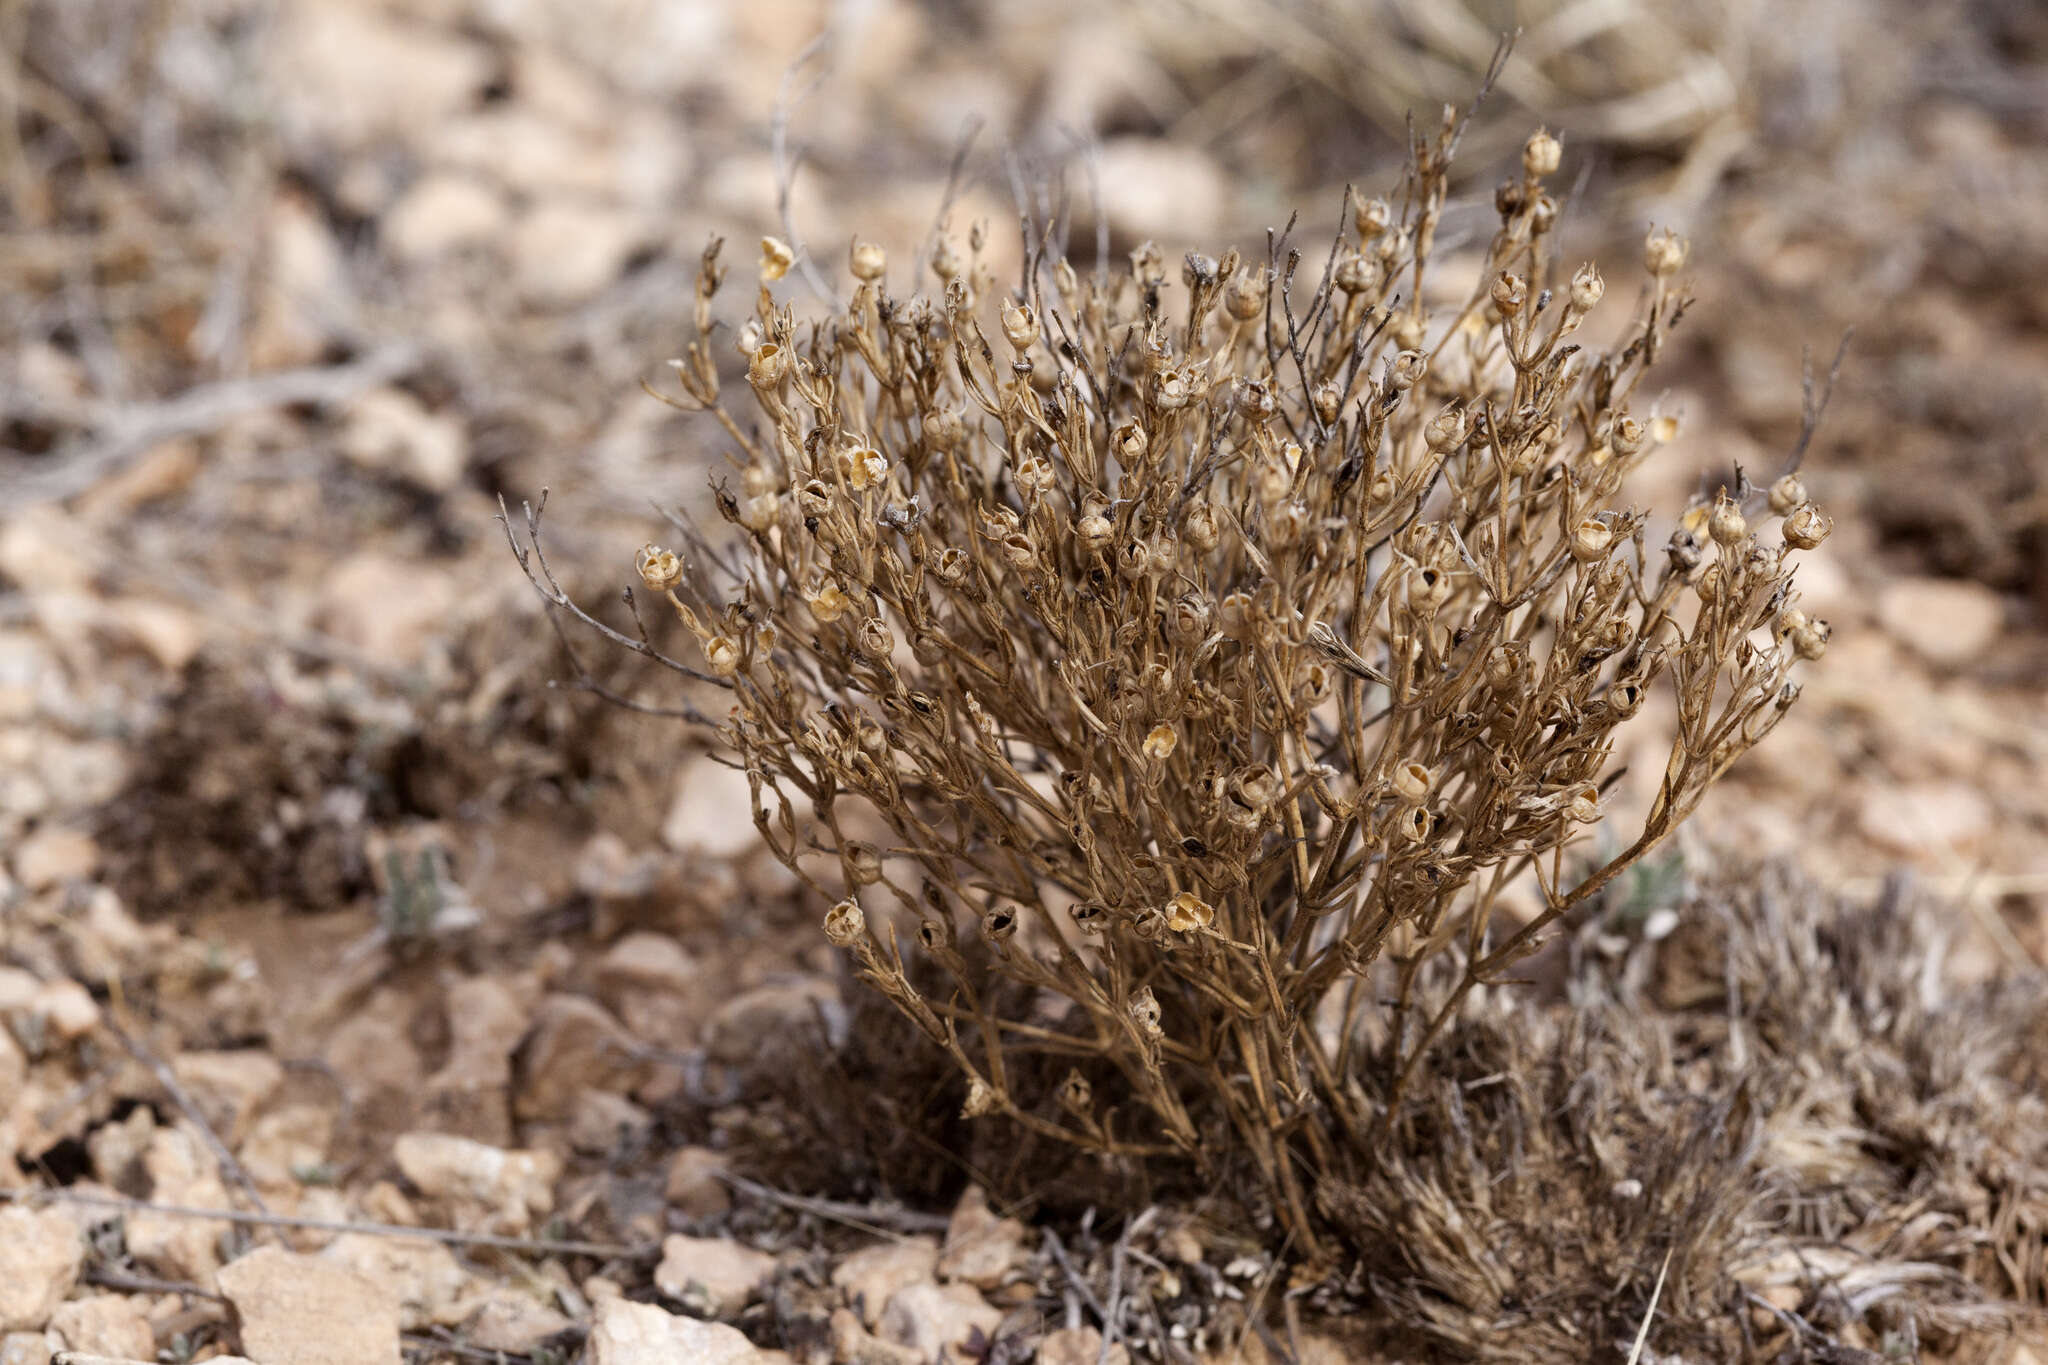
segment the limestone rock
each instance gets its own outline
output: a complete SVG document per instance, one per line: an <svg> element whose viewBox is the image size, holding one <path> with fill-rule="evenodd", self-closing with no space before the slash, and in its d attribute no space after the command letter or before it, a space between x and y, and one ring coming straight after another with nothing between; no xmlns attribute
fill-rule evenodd
<svg viewBox="0 0 2048 1365"><path fill-rule="evenodd" d="M632 1302L614 1295L596 1301L588 1345L590 1365L766 1365L766 1354L758 1350L744 1334L729 1326L672 1315L655 1305Z"/></svg>
<svg viewBox="0 0 2048 1365"><path fill-rule="evenodd" d="M481 1296L473 1280L447 1247L437 1242L394 1239L351 1233L336 1238L321 1254L322 1259L345 1266L378 1285L383 1295L398 1304L401 1327L414 1331L437 1325L450 1326L460 1323L474 1311Z"/></svg>
<svg viewBox="0 0 2048 1365"><path fill-rule="evenodd" d="M84 832L61 826L45 826L24 837L15 849L12 860L14 877L31 893L51 887L90 878L99 866L100 852L97 842Z"/></svg>
<svg viewBox="0 0 2048 1365"><path fill-rule="evenodd" d="M970 1286L958 1283L945 1285L918 1283L899 1290L890 1300L879 1325L880 1336L917 1351L927 1360L962 1362L981 1359L1004 1315Z"/></svg>
<svg viewBox="0 0 2048 1365"><path fill-rule="evenodd" d="M508 230L510 215L502 196L482 180L463 174L434 174L419 181L387 212L380 225L380 237L399 260L418 263L460 248L493 240Z"/></svg>
<svg viewBox="0 0 2048 1365"><path fill-rule="evenodd" d="M2005 628L2005 609L1995 592L1984 584L1964 579L1902 578L1887 584L1878 594L1877 617L1888 632L1931 663L1947 668L1963 668L1982 655Z"/></svg>
<svg viewBox="0 0 2048 1365"><path fill-rule="evenodd" d="M223 1267L215 1280L239 1317L242 1345L251 1358L265 1365L399 1365L399 1304L383 1287L340 1264L266 1245Z"/></svg>
<svg viewBox="0 0 2048 1365"><path fill-rule="evenodd" d="M529 1119L561 1119L570 1115L576 1095L587 1089L628 1091L642 1072L635 1041L609 1012L592 1000L559 993L545 998L534 1012L532 1029L523 1051L515 1109L519 1117Z"/></svg>
<svg viewBox="0 0 2048 1365"><path fill-rule="evenodd" d="M398 1137L393 1146L393 1156L404 1176L428 1199L443 1206L461 1228L515 1236L524 1235L554 1208L553 1184L561 1173L561 1157L545 1151L500 1149L449 1134L411 1133Z"/></svg>
<svg viewBox="0 0 2048 1365"><path fill-rule="evenodd" d="M870 1329L877 1326L889 1301L901 1290L917 1284L933 1282L940 1254L938 1243L930 1237L913 1237L865 1248L846 1256L832 1272L832 1283L844 1292L847 1301Z"/></svg>
<svg viewBox="0 0 2048 1365"><path fill-rule="evenodd" d="M665 1296L687 1303L698 1298L713 1312L729 1316L744 1307L775 1268L774 1257L727 1239L703 1239L673 1234L663 1241L663 1257L654 1273L654 1282Z"/></svg>
<svg viewBox="0 0 2048 1365"><path fill-rule="evenodd" d="M937 1270L943 1279L964 1281L983 1289L994 1289L1026 1258L1024 1224L1013 1218L998 1218L989 1207L986 1191L977 1185L969 1185L951 1217Z"/></svg>
<svg viewBox="0 0 2048 1365"><path fill-rule="evenodd" d="M118 1294L99 1294L64 1302L51 1315L49 1330L69 1351L109 1357L149 1360L155 1353L154 1333L140 1306L141 1300Z"/></svg>
<svg viewBox="0 0 2048 1365"><path fill-rule="evenodd" d="M678 1150L671 1159L666 1178L664 1191L667 1201L687 1216L697 1218L717 1218L731 1209L730 1191L718 1176L729 1168L729 1161L725 1154L707 1148L691 1146Z"/></svg>
<svg viewBox="0 0 2048 1365"><path fill-rule="evenodd" d="M528 1294L507 1285L488 1289L481 1305L469 1321L463 1334L469 1343L484 1350L521 1354L530 1353L535 1346L573 1326L573 1320Z"/></svg>
<svg viewBox="0 0 2048 1365"><path fill-rule="evenodd" d="M19 1206L0 1207L0 1331L40 1330L77 1281L84 1264L85 1246L76 1222L60 1209L35 1210Z"/></svg>

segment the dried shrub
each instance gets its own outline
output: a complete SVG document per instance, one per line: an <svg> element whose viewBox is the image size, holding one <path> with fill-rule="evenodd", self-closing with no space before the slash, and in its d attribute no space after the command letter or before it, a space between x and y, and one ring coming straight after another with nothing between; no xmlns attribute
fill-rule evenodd
<svg viewBox="0 0 2048 1365"><path fill-rule="evenodd" d="M1538 132L1504 185L1478 288L1449 316L1425 314L1420 301L1464 117L1448 111L1390 201L1350 196L1319 272L1280 234L1261 261L1188 255L1176 297L1160 250L1140 246L1125 269L1081 268L1027 221L1023 278L999 293L979 230L930 254L935 293L893 294L881 249L855 244L851 302L803 325L773 294L797 253L769 238L754 312L739 334L757 425L727 406L711 342L720 248L705 253L677 405L713 414L740 453L742 485L716 494L741 543L723 550L685 521L686 557L649 545L636 563L645 590L668 604L697 643L689 661L662 651L629 591L633 627L618 630L575 605L540 553L536 510L513 551L551 607L725 698L717 718L684 699L677 713L715 727L748 771L760 837L830 908L824 931L967 1078L967 1116L1004 1116L1025 1134L1254 1191L1312 1262L1334 1249L1314 1185L1365 1178L1422 1059L1477 987L1497 982L1675 828L1795 698L1794 666L1824 651L1828 628L1796 609L1791 569L1829 530L1791 471L1765 492L1743 483L1691 508L1659 549L1620 497L1624 479L1676 432L1634 401L1687 305L1684 242L1654 232L1635 315L1616 350L1588 352L1571 340L1605 291L1590 265L1565 276L1555 261L1557 140ZM1592 857L1615 736L1662 686L1676 697L1676 728L1660 790L1637 831ZM1542 908L1520 924L1499 910L1515 884L1533 884ZM1064 1083L1024 1085L1052 1065Z"/></svg>

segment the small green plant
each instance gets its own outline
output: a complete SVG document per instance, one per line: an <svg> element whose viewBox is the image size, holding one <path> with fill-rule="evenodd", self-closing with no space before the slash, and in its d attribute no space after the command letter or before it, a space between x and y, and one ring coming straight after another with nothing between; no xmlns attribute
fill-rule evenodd
<svg viewBox="0 0 2048 1365"><path fill-rule="evenodd" d="M713 345L720 244L705 251L676 405L714 415L738 452L740 487L716 490L739 544L725 549L688 524L685 550L642 549L628 631L580 609L547 568L535 509L513 551L553 609L727 697L720 717L680 703L745 765L760 838L828 906L824 933L966 1076L966 1109L1117 1160L1172 1159L1220 1183L1247 1172L1301 1254L1331 1249L1317 1189L1372 1169L1404 1089L1448 1022L1660 844L1796 698L1795 663L1822 655L1829 630L1794 605L1792 562L1829 531L1795 474L1694 504L1659 546L1620 496L1625 478L1676 435L1675 421L1640 409L1636 394L1686 309L1684 241L1652 233L1634 319L1612 352L1572 341L1607 289L1591 265L1564 275L1555 261L1557 140L1539 131L1494 199L1499 215L1478 285L1461 305L1432 316L1421 305L1463 118L1447 112L1391 199L1347 197L1333 247L1318 269L1278 234L1261 260L1188 254L1175 278L1149 242L1122 267L1077 264L1029 223L1021 279L999 289L980 229L940 241L903 294L878 246L854 244L850 302L802 324L774 293L796 253L765 240L754 309L737 336L758 421L730 408ZM1675 731L1654 805L1610 858L1589 859L1615 740L1659 687L1675 696ZM651 593L697 641L690 659L662 653L638 611ZM1533 885L1541 907L1518 923L1501 909L1511 885Z"/></svg>

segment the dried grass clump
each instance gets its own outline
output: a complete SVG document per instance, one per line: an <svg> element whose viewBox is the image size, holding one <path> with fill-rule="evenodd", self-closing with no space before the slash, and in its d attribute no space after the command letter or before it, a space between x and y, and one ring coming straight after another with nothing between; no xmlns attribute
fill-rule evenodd
<svg viewBox="0 0 2048 1365"><path fill-rule="evenodd" d="M1795 662L1820 656L1828 629L1796 609L1792 565L1829 527L1790 473L1769 491L1773 529L1752 530L1768 496L1743 484L1693 508L1658 549L1620 490L1676 429L1637 407L1636 394L1686 307L1683 242L1653 234L1635 315L1613 352L1586 351L1572 340L1605 291L1592 266L1566 276L1554 261L1556 140L1539 132L1504 186L1480 284L1455 315L1428 317L1419 304L1463 118L1448 111L1390 201L1350 197L1319 273L1280 235L1261 261L1188 255L1175 288L1150 244L1122 270L1080 268L1027 222L1023 278L999 292L979 231L930 255L935 294L892 292L882 251L857 243L851 303L803 325L773 294L795 253L768 240L756 308L739 335L758 424L728 407L712 345L719 247L706 251L678 405L714 414L741 454L743 483L717 500L744 540L727 552L684 523L689 559L649 545L638 573L697 641L692 661L663 653L639 613L620 631L575 606L532 541L513 548L551 605L728 699L715 725L751 778L755 822L772 851L827 902L824 931L968 1078L966 1110L1115 1161L1147 1161L1255 1191L1312 1262L1332 1251L1315 1184L1367 1177L1420 1062L1477 987L1498 981L1674 829L1796 697ZM1676 731L1660 790L1640 827L1592 857L1616 733L1661 686L1676 696ZM1524 923L1498 913L1514 884L1531 884L1542 907Z"/></svg>
<svg viewBox="0 0 2048 1365"><path fill-rule="evenodd" d="M1515 1362L1624 1358L1655 1297L1653 1348L1691 1360L2000 1359L2015 1327L2041 1329L2048 1300L2048 1108L2039 1085L2048 1045L2048 996L2038 973L1963 989L1949 984L1942 916L1890 890L1872 904L1838 901L1782 864L1721 867L1677 909L1678 931L1658 942L1618 934L1622 905L1577 937L1567 999L1545 1005L1514 997L1461 1017L1446 1033L1400 1107L1384 1163L1360 1184L1328 1183L1323 1202L1363 1252L1349 1287L1370 1293L1376 1319L1460 1360Z"/></svg>

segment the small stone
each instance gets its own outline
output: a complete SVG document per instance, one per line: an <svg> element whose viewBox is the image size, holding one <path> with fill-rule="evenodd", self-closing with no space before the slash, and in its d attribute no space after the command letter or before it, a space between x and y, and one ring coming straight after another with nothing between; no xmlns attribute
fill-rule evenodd
<svg viewBox="0 0 2048 1365"><path fill-rule="evenodd" d="M1929 662L1945 668L1962 668L1978 659L2005 629L2005 609L1996 592L1979 582L1958 579L1902 578L1887 584L1880 592L1876 609L1881 626Z"/></svg>
<svg viewBox="0 0 2048 1365"><path fill-rule="evenodd" d="M609 948L597 966L596 984L600 996L634 1035L656 1045L672 1045L676 1039L688 1037L700 1024L703 992L696 988L701 968L671 936L641 930L623 936Z"/></svg>
<svg viewBox="0 0 2048 1365"><path fill-rule="evenodd" d="M95 840L81 831L59 826L44 826L25 837L16 848L12 861L14 877L31 893L67 883L86 880L96 872L100 861L100 850Z"/></svg>
<svg viewBox="0 0 2048 1365"><path fill-rule="evenodd" d="M0 1365L50 1365L51 1351L46 1332L9 1332L0 1337Z"/></svg>
<svg viewBox="0 0 2048 1365"><path fill-rule="evenodd" d="M1038 1346L1037 1365L1129 1365L1129 1353L1122 1343L1113 1344L1105 1357L1102 1348L1102 1336L1095 1327L1065 1328L1049 1333Z"/></svg>
<svg viewBox="0 0 2048 1365"><path fill-rule="evenodd" d="M326 1163L333 1130L333 1116L327 1108L313 1104L291 1104L266 1113L253 1124L235 1153L249 1177L260 1187L284 1190L294 1188Z"/></svg>
<svg viewBox="0 0 2048 1365"><path fill-rule="evenodd" d="M589 1088L628 1092L642 1075L638 1044L609 1012L593 1001L574 995L558 994L545 997L533 1012L533 1026L521 1056L520 1081L515 1098L515 1111L522 1119L562 1119L571 1114L576 1097Z"/></svg>
<svg viewBox="0 0 2048 1365"><path fill-rule="evenodd" d="M572 1145L578 1152L598 1156L633 1150L644 1145L652 1131L653 1118L647 1111L626 1097L605 1091L588 1091L577 1098L570 1122L569 1137Z"/></svg>
<svg viewBox="0 0 2048 1365"><path fill-rule="evenodd" d="M924 1365L924 1358L912 1349L874 1336L864 1327L859 1317L852 1310L842 1307L832 1311L828 1328L834 1365Z"/></svg>
<svg viewBox="0 0 2048 1365"><path fill-rule="evenodd" d="M913 1349L928 1360L949 1361L980 1360L1004 1315L969 1285L920 1283L899 1290L890 1300L879 1325L880 1336Z"/></svg>
<svg viewBox="0 0 2048 1365"><path fill-rule="evenodd" d="M124 1239L128 1252L140 1263L169 1278L206 1284L221 1265L220 1243L229 1223L135 1210L124 1219ZM229 1198L210 1149L187 1122L172 1128L157 1128L151 1132L139 1159L152 1202L188 1208L228 1208Z"/></svg>
<svg viewBox="0 0 2048 1365"><path fill-rule="evenodd" d="M416 1331L432 1326L454 1326L474 1312L479 1296L475 1283L444 1244L422 1240L403 1240L352 1233L339 1236L321 1254L321 1258L347 1267L379 1286L383 1295L398 1304L402 1329Z"/></svg>
<svg viewBox="0 0 2048 1365"><path fill-rule="evenodd" d="M751 813L753 799L746 773L709 759L699 759L684 766L662 828L662 841L676 852L696 851L716 858L737 858L757 848L758 834Z"/></svg>
<svg viewBox="0 0 2048 1365"><path fill-rule="evenodd" d="M209 1126L231 1143L239 1141L261 1108L276 1094L285 1079L282 1065L266 1050L255 1048L183 1052L171 1060L172 1071Z"/></svg>
<svg viewBox="0 0 2048 1365"><path fill-rule="evenodd" d="M204 629L200 615L179 606L137 598L124 598L107 604L107 619L167 673L179 674L199 651L204 642Z"/></svg>
<svg viewBox="0 0 2048 1365"><path fill-rule="evenodd" d="M1114 230L1134 240L1156 238L1173 259L1175 246L1206 240L1219 232L1229 198L1227 178L1215 160L1201 148L1148 137L1130 136L1109 139L1101 145L1099 157L1102 210Z"/></svg>
<svg viewBox="0 0 2048 1365"><path fill-rule="evenodd" d="M689 1218L713 1218L722 1216L731 1209L730 1191L719 1177L730 1168L726 1154L702 1147L690 1146L679 1149L672 1158L667 1173L664 1190L666 1200ZM0 1085L0 1096L5 1094L5 1087Z"/></svg>
<svg viewBox="0 0 2048 1365"><path fill-rule="evenodd" d="M836 1043L846 1027L846 1012L836 983L822 977L807 977L800 980L763 985L730 998L714 1014L705 1027L706 1052L714 1060L734 1066L771 1061L763 1043L771 1040L784 1047L802 1047L822 1033L828 1043Z"/></svg>
<svg viewBox="0 0 2048 1365"><path fill-rule="evenodd" d="M240 1321L241 1344L253 1359L274 1365L397 1365L400 1359L400 1320L398 1304L381 1286L342 1265L268 1245L246 1254L217 1272L216 1284L232 1305Z"/></svg>
<svg viewBox="0 0 2048 1365"><path fill-rule="evenodd" d="M350 402L340 441L342 452L355 465L403 480L430 492L445 492L460 484L470 456L466 427L458 414L430 412L420 400L402 389L386 387L359 394Z"/></svg>
<svg viewBox="0 0 2048 1365"><path fill-rule="evenodd" d="M413 668L422 662L430 641L447 630L455 604L453 581L447 575L422 572L419 565L365 549L340 560L325 577L317 619L322 628L375 661L397 669Z"/></svg>
<svg viewBox="0 0 2048 1365"><path fill-rule="evenodd" d="M154 1333L137 1300L119 1294L98 1294L60 1304L51 1316L48 1331L62 1342L63 1349L105 1357L147 1360L155 1355Z"/></svg>
<svg viewBox="0 0 2048 1365"><path fill-rule="evenodd" d="M1918 857L1966 851L1981 844L1992 828L1995 813L1987 797L1973 785L1956 779L1908 784L1877 783L1865 789L1857 806L1858 827L1865 837L1893 853Z"/></svg>
<svg viewBox="0 0 2048 1365"><path fill-rule="evenodd" d="M18 1206L0 1207L0 1331L40 1330L79 1279L84 1264L85 1244L75 1221L61 1210L34 1210Z"/></svg>
<svg viewBox="0 0 2048 1365"><path fill-rule="evenodd" d="M96 1029L100 1021L100 1010L85 987L66 978L40 983L30 1004L30 1013L43 1019L50 1032L59 1040L70 1041L82 1037Z"/></svg>
<svg viewBox="0 0 2048 1365"><path fill-rule="evenodd" d="M398 260L418 264L459 248L487 242L500 236L509 228L510 214L501 194L480 180L463 174L434 174L419 181L388 211L380 226L380 237Z"/></svg>
<svg viewBox="0 0 2048 1365"><path fill-rule="evenodd" d="M774 1257L727 1239L703 1239L673 1234L663 1240L663 1258L654 1273L655 1284L667 1297L686 1302L695 1300L719 1315L732 1315L744 1307L775 1268Z"/></svg>
<svg viewBox="0 0 2048 1365"><path fill-rule="evenodd" d="M521 219L512 237L514 281L529 302L546 307L564 307L584 302L617 279L634 252L649 239L646 227L637 215L591 203L558 200L545 203Z"/></svg>
<svg viewBox="0 0 2048 1365"><path fill-rule="evenodd" d="M508 1286L489 1288L482 1305L471 1318L463 1333L471 1345L489 1351L500 1351L512 1354L527 1354L540 1344L572 1327L573 1320L530 1295Z"/></svg>
<svg viewBox="0 0 2048 1365"><path fill-rule="evenodd" d="M989 1207L986 1191L976 1184L968 1186L951 1217L937 1271L943 1279L964 1281L983 1289L995 1289L1026 1257L1024 1224L1013 1218L998 1218Z"/></svg>
<svg viewBox="0 0 2048 1365"><path fill-rule="evenodd" d="M550 1152L534 1150L504 1150L453 1135L433 1133L406 1133L393 1144L393 1156L406 1179L428 1199L444 1206L460 1228L514 1236L524 1235L554 1208L553 1184L561 1173L561 1158Z"/></svg>
<svg viewBox="0 0 2048 1365"><path fill-rule="evenodd" d="M766 1365L765 1353L760 1352L743 1333L727 1325L671 1315L657 1306L629 1301L615 1295L596 1300L588 1345L590 1365Z"/></svg>
<svg viewBox="0 0 2048 1365"><path fill-rule="evenodd" d="M933 1238L919 1236L865 1248L846 1256L832 1272L832 1283L843 1291L847 1300L870 1329L878 1326L889 1301L901 1290L920 1283L933 1283L941 1249Z"/></svg>
<svg viewBox="0 0 2048 1365"><path fill-rule="evenodd" d="M662 859L651 851L634 854L624 840L611 831L601 831L586 841L576 858L573 873L577 890L597 900L633 900L647 895L656 885Z"/></svg>

